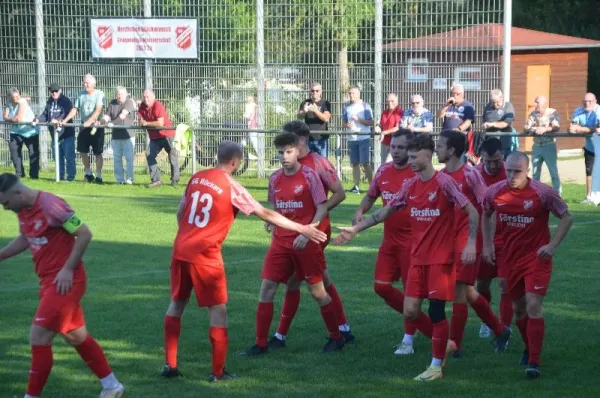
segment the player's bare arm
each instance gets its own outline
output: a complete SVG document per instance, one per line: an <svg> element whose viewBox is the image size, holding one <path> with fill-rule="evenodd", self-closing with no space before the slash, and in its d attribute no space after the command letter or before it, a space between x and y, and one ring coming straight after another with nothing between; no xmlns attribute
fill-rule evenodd
<svg viewBox="0 0 600 398"><path fill-rule="evenodd" d="M321 223L323 219L325 219L328 213L326 202L324 202L317 205L315 214L310 224L311 225L317 226ZM299 235L295 240L293 244L293 248L297 250L301 250L305 247L308 242L308 238L303 235Z"/></svg>
<svg viewBox="0 0 600 398"><path fill-rule="evenodd" d="M22 234L18 236L0 251L0 261L3 261L19 254L28 249L28 242L26 237Z"/></svg>
<svg viewBox="0 0 600 398"><path fill-rule="evenodd" d="M469 203L462 209L467 212L469 220L469 234L467 244L463 250L461 259L464 264L471 264L475 262L476 254L476 244L479 222L479 214L477 210L472 203Z"/></svg>
<svg viewBox="0 0 600 398"><path fill-rule="evenodd" d="M334 239L334 244L338 245L342 245L352 240L354 236L360 232L378 224L382 222L394 213L397 210L388 205L377 210L369 217L365 219L351 227L336 227L341 231L339 235Z"/></svg>
<svg viewBox="0 0 600 398"><path fill-rule="evenodd" d="M65 230L73 235L76 239L72 251L65 264L58 273L53 282L56 286L57 292L62 295L64 295L71 289L73 280L73 273L77 265L81 260L92 238L92 234L88 227L79 220L76 215L74 215L62 225Z"/></svg>
<svg viewBox="0 0 600 398"><path fill-rule="evenodd" d="M327 239L327 235L323 232L317 229L317 226L313 225L301 225L290 220L278 213L262 206L261 206L255 210L253 214L260 218L264 221L281 228L296 232L304 236L315 243L325 242Z"/></svg>
<svg viewBox="0 0 600 398"><path fill-rule="evenodd" d="M483 260L490 264L495 264L495 250L493 242L493 238L495 229L495 213L496 212L490 213L484 211L482 218L482 227L483 247L483 251L482 256ZM492 222L492 217L494 217L494 219Z"/></svg>
<svg viewBox="0 0 600 398"><path fill-rule="evenodd" d="M328 187L332 192L332 194L326 202L327 207L328 211L330 211L337 206L346 199L346 194L342 184L339 180L332 184Z"/></svg>
<svg viewBox="0 0 600 398"><path fill-rule="evenodd" d="M357 224L364 220L364 214L368 212L376 202L377 198L373 198L368 195L365 195L361 201L361 202L355 213L355 216L353 221L353 225Z"/></svg>
<svg viewBox="0 0 600 398"><path fill-rule="evenodd" d="M571 214L567 210L560 218L558 226L556 231L553 237L549 243L539 248L537 253L540 258L548 259L552 257L556 249L560 244L564 238L565 238L573 223Z"/></svg>

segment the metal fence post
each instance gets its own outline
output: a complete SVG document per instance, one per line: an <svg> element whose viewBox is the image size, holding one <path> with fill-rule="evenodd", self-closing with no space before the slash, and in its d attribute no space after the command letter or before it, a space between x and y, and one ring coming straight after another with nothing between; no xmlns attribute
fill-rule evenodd
<svg viewBox="0 0 600 398"><path fill-rule="evenodd" d="M56 182L60 182L60 167L59 158L60 160L59 151L59 135L58 128L54 128L54 150L55 172L55 180Z"/></svg>
<svg viewBox="0 0 600 398"><path fill-rule="evenodd" d="M511 33L512 27L512 0L504 0L503 43L503 54L502 77L502 90L505 101L510 101L510 92L511 70L511 58L512 42L511 44L512 37Z"/></svg>
<svg viewBox="0 0 600 398"><path fill-rule="evenodd" d="M257 119L259 129L265 129L265 87L264 64L264 5L263 0L256 0L257 7L256 14L256 68L258 112ZM258 177L262 178L266 176L265 169L265 134L259 133L257 137L257 171Z"/></svg>
<svg viewBox="0 0 600 398"><path fill-rule="evenodd" d="M191 155L192 165L191 170L192 168L192 174L195 174L197 170L196 148L196 133L195 129L192 129L192 136L191 149L192 153Z"/></svg>
<svg viewBox="0 0 600 398"><path fill-rule="evenodd" d="M375 97L374 106L374 111L375 115L373 115L374 120L378 120L381 116L382 110L383 93L382 86L382 68L383 62L382 58L383 42L383 0L375 0L375 38L374 71L374 93ZM381 146L378 136L374 136L374 160L375 170L377 170L380 165L381 155Z"/></svg>
<svg viewBox="0 0 600 398"><path fill-rule="evenodd" d="M34 112L38 113L44 108L47 90L46 77L45 44L43 13L43 0L35 0L36 41L37 79L37 106L39 109L34 108ZM46 169L48 162L48 150L46 135L40 135L40 166L42 170ZM56 178L58 179L59 175L57 174Z"/></svg>

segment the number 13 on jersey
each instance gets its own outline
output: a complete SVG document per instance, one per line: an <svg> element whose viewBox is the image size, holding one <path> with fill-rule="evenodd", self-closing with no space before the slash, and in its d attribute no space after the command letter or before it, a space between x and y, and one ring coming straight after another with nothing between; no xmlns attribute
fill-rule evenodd
<svg viewBox="0 0 600 398"><path fill-rule="evenodd" d="M203 228L206 227L210 220L210 211L213 205L213 197L209 193L205 193L200 196L200 192L196 191L191 195L193 200L188 219L188 223L194 225L199 228ZM198 209L199 205L202 206Z"/></svg>

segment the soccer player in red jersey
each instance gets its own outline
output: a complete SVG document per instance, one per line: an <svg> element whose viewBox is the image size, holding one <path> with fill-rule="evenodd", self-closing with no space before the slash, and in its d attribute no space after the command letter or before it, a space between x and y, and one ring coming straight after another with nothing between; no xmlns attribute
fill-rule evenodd
<svg viewBox="0 0 600 398"><path fill-rule="evenodd" d="M412 239L410 225L410 213L408 209L396 212L384 221L383 239L378 254L375 266L374 281L374 290L388 305L399 313L403 313L404 303L404 293L391 285L401 279L405 290L410 263ZM393 162L384 163L378 170L366 194L355 213L354 224L358 223L363 221L367 213L372 207L380 196L385 207L406 181L414 177L416 173L408 166L408 158L407 145L415 136L408 130L400 130L392 135L390 143L390 150ZM413 340L416 330L415 325L404 316L404 336L402 342L396 347L395 355L414 355Z"/></svg>
<svg viewBox="0 0 600 398"><path fill-rule="evenodd" d="M529 170L529 157L521 152L512 152L506 160L507 179L489 187L485 198L482 228L484 242L483 253L485 259L493 263L495 259L493 239L494 229L491 220L492 213L497 212L497 222L501 224L499 229L505 248L505 260L508 265L507 282L508 291L515 308L516 322L525 345L525 350L521 359L521 364L527 366L526 377L532 379L540 376L540 359L544 336L545 324L542 312L542 302L550 283L552 267L552 256L572 225L572 219L567 205L557 192L550 187L527 177ZM552 238L548 225L550 212L560 219L556 232Z"/></svg>
<svg viewBox="0 0 600 398"><path fill-rule="evenodd" d="M325 189L326 196L330 191L331 195L326 202L327 210L330 211L346 199L346 193L335 169L328 159L310 150L308 145L310 133L309 125L302 121L289 121L281 128L286 132L290 132L299 136L298 150L300 163L312 169L318 174ZM287 284L279 323L276 333L267 343L270 350L286 347L285 339L299 306L301 281L294 274ZM339 329L344 337L346 343L355 339L347 320L341 299L326 267L324 273L324 281L325 287L334 304L338 318ZM318 228L327 233L328 239L323 245L323 249L328 245L331 232L331 226L328 214Z"/></svg>
<svg viewBox="0 0 600 398"><path fill-rule="evenodd" d="M432 157L436 146L430 135L423 134L414 138L408 145L409 165L417 175L403 184L401 189L386 206L374 212L372 216L351 227L343 227L334 242L339 245L350 241L357 233L381 222L398 210L406 208L410 209L412 242L412 254L405 294L404 313L425 336L432 337L433 360L427 370L414 379L418 381L430 381L442 378L442 362L445 356L449 333L448 323L445 316L445 302L454 300L456 275L454 264L454 240L447 237L454 236L455 207L463 208L469 215L469 239L462 251L462 264L472 264L476 257L476 243L479 221L478 211L460 191L456 182L446 174L438 172L433 168ZM422 300L429 298L429 318L421 312Z"/></svg>
<svg viewBox="0 0 600 398"><path fill-rule="evenodd" d="M502 240L502 236L497 229L494 238L496 260L494 265L485 261L481 261L480 268L476 284L476 290L489 302L491 302L491 292L490 288L492 280L497 277L500 294L499 312L501 321L503 325L510 327L513 316L513 306L507 291L506 284L506 263L504 260L504 253ZM481 174L485 182L488 187L498 182L506 180L506 173L504 163L504 158L501 141L497 138L492 137L487 139L482 143L481 150L481 156L482 162L475 166ZM480 328L479 335L482 339L491 337L491 331L483 322ZM494 217L492 220L498 228L500 225Z"/></svg>
<svg viewBox="0 0 600 398"><path fill-rule="evenodd" d="M258 307L256 314L256 344L242 354L249 355L259 355L268 352L267 338L273 315L273 303L277 288L280 283L287 283L294 273L299 280L306 280L310 293L320 306L322 316L329 333L329 341L323 349L324 353L342 350L345 341L338 328L335 307L324 286L323 272L325 268L325 258L322 245L308 242L303 236L277 228L273 231L273 238L265 259L261 276L262 280ZM274 141L283 167L273 173L269 182L269 200L280 214L296 222L306 224L316 224L324 220L327 214L326 196L324 188L318 175L314 170L298 162L298 146L299 138L296 134L288 132L278 135Z"/></svg>
<svg viewBox="0 0 600 398"><path fill-rule="evenodd" d="M61 199L49 193L35 190L25 186L15 175L7 173L0 175L0 202L6 210L16 212L20 226L20 235L0 251L0 262L15 256L29 248L32 253L36 273L40 279L39 304L30 330L31 362L26 398L40 397L53 365L52 341L58 333L75 349L86 364L100 380L103 388L100 398L122 397L124 388L115 377L102 349L93 337L87 332L81 301L86 289L86 276L82 258L92 238L90 230L75 214L69 205Z"/></svg>
<svg viewBox="0 0 600 398"><path fill-rule="evenodd" d="M462 342L468 315L467 303L473 308L479 317L493 332L495 336L494 342L497 352L504 351L511 334L510 328L504 326L493 313L488 302L473 287L477 278L481 257L482 239L477 239L477 256L475 262L471 264L463 264L461 260L461 252L468 239L468 216L461 210L457 209L455 217L456 230L454 264L456 268L456 292L452 310L452 315L450 329L450 339L447 352L455 357L462 357ZM437 146L438 160L446 165L442 171L451 176L458 184L460 190L470 201L477 210L481 212L487 187L480 174L476 169L462 162L461 158L467 147L467 142L463 134L455 131L443 131L438 139Z"/></svg>
<svg viewBox="0 0 600 398"><path fill-rule="evenodd" d="M243 158L243 153L239 144L229 141L222 141L218 149L218 165L214 168L200 171L193 175L188 184L177 213L178 229L174 244L171 266L171 301L164 320L165 338L165 365L162 372L163 377L173 377L181 375L177 365L177 351L181 325L181 317L194 289L198 307L208 307L210 322L209 339L212 346L212 373L208 381L215 382L236 377L224 370L228 344L226 303L228 298L224 265L221 253L221 247L239 210L247 215L252 214L278 227L294 231L308 239L318 243L326 240L326 234L311 225L300 225L273 211L263 207L238 183L230 176L237 171Z"/></svg>

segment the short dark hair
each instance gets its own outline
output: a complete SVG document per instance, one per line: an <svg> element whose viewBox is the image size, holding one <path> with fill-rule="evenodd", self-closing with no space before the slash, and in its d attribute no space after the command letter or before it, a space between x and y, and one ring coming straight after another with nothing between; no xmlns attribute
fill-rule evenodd
<svg viewBox="0 0 600 398"><path fill-rule="evenodd" d="M243 159L244 155L241 147L238 143L231 141L223 141L219 144L217 156L217 160L219 164L225 164L230 162L235 159Z"/></svg>
<svg viewBox="0 0 600 398"><path fill-rule="evenodd" d="M299 137L297 134L290 132L285 132L276 136L274 140L274 145L277 147L282 147L291 146L295 147L298 145L299 141Z"/></svg>
<svg viewBox="0 0 600 398"><path fill-rule="evenodd" d="M2 173L4 174L0 174L0 193L4 193L13 188L19 182L19 178L15 175L11 173Z"/></svg>
<svg viewBox="0 0 600 398"><path fill-rule="evenodd" d="M502 145L501 140L495 137L489 137L483 141L480 147L480 153L486 152L485 153L490 156L491 156L500 151L502 151Z"/></svg>
<svg viewBox="0 0 600 398"><path fill-rule="evenodd" d="M514 158L521 159L525 160L527 168L529 165L530 161L528 156L526 153L519 151L513 151L515 152L511 152L508 156L507 159L508 161L508 158Z"/></svg>
<svg viewBox="0 0 600 398"><path fill-rule="evenodd" d="M393 133L392 136L393 137L400 137L405 136L408 142L409 141L413 139L414 139L415 135L408 129L399 128L399 130Z"/></svg>
<svg viewBox="0 0 600 398"><path fill-rule="evenodd" d="M435 142L432 137L428 134L420 134L410 141L406 149L410 151L414 151L427 150L433 153L435 150Z"/></svg>
<svg viewBox="0 0 600 398"><path fill-rule="evenodd" d="M310 127L303 121L297 120L286 122L281 129L285 132L293 133L299 136L304 137L310 137Z"/></svg>
<svg viewBox="0 0 600 398"><path fill-rule="evenodd" d="M455 149L455 156L460 157L462 156L466 149L467 144L466 137L463 133L452 130L446 130L441 132L440 136L446 138L447 142L447 147Z"/></svg>

